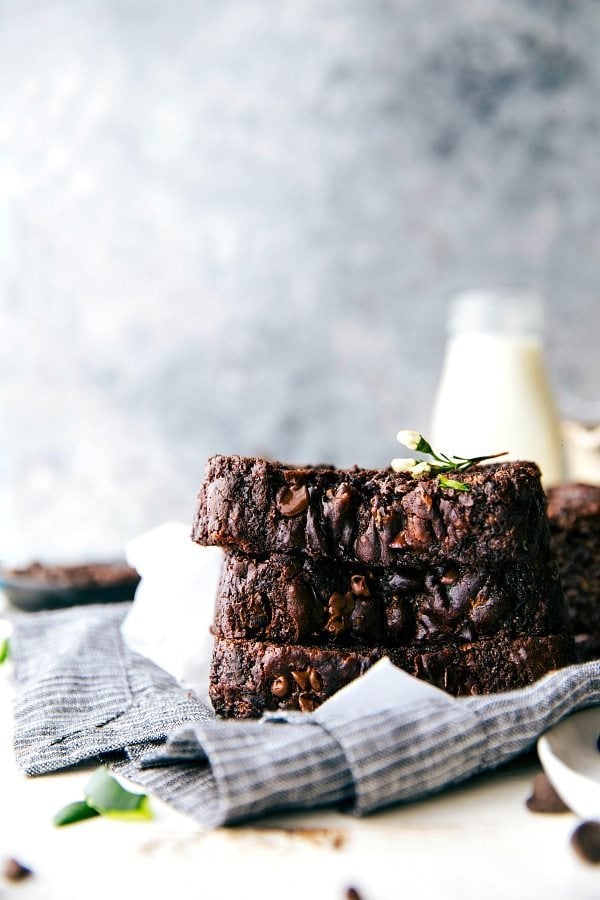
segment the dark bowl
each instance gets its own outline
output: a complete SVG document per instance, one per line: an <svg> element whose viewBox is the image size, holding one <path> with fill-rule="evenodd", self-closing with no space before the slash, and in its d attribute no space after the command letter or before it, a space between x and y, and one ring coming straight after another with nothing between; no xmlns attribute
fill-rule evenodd
<svg viewBox="0 0 600 900"><path fill-rule="evenodd" d="M31 569L15 570L0 568L0 589L12 605L27 612L64 608L76 605L121 602L133 599L139 580L137 573L121 562L111 562L86 565L53 567L34 564ZM60 577L55 576L59 569Z"/></svg>

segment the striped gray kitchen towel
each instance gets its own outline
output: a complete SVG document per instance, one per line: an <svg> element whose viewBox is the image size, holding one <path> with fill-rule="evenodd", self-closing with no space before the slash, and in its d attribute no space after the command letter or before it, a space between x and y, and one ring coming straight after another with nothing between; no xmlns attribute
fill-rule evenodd
<svg viewBox="0 0 600 900"><path fill-rule="evenodd" d="M499 765L532 747L540 734L570 712L600 702L600 661L574 666L550 674L528 688L501 694L456 699L401 672L384 659L312 713L273 713L258 721L218 721L208 708L149 660L130 651L121 640L120 625L129 605L119 604L17 616L12 645L16 682L14 751L20 768L33 776L84 763L103 761L207 826L231 823L276 810L324 807L344 808L362 815L397 802L420 798Z"/></svg>

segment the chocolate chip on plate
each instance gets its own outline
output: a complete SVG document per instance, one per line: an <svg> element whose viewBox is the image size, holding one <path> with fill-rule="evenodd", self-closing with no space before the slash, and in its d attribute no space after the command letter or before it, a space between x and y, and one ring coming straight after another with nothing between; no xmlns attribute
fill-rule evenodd
<svg viewBox="0 0 600 900"><path fill-rule="evenodd" d="M568 812L569 808L558 794L544 772L540 773L534 779L532 787L532 795L527 799L526 803L527 807L530 811L544 813L557 813Z"/></svg>
<svg viewBox="0 0 600 900"><path fill-rule="evenodd" d="M577 853L584 861L595 864L600 863L600 822L596 821L585 821L576 828L571 837L571 843Z"/></svg>

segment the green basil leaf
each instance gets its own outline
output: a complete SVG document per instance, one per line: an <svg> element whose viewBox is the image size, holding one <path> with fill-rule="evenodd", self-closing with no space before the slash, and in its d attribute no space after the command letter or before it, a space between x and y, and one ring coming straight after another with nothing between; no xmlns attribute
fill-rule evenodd
<svg viewBox="0 0 600 900"><path fill-rule="evenodd" d="M460 491L466 492L470 491L469 485L454 480L446 477L441 474L437 476L438 481L442 486Z"/></svg>
<svg viewBox="0 0 600 900"><path fill-rule="evenodd" d="M4 663L8 658L10 651L10 642L9 638L4 638L0 643L0 665Z"/></svg>
<svg viewBox="0 0 600 900"><path fill-rule="evenodd" d="M78 822L90 818L99 816L100 814L97 810L88 805L85 801L77 801L68 804L53 816L53 824L60 827Z"/></svg>
<svg viewBox="0 0 600 900"><path fill-rule="evenodd" d="M85 789L85 799L88 805L97 810L101 815L116 818L134 820L151 819L153 815L147 795L128 791L108 771L105 766L101 766L93 774Z"/></svg>

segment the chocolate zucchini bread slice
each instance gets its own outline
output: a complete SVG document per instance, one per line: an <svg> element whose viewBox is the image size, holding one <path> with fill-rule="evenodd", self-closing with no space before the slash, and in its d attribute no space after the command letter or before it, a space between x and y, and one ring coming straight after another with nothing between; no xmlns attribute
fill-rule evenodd
<svg viewBox="0 0 600 900"><path fill-rule="evenodd" d="M552 558L503 566L498 569L470 568L455 560L436 566L422 564L410 567L369 568L364 565L278 554L259 559L232 552L226 555L216 601L214 632L222 638L320 645L367 646L403 646L454 641L464 643L499 635L507 638L567 633L566 617L557 566Z"/></svg>
<svg viewBox="0 0 600 900"><path fill-rule="evenodd" d="M566 484L548 490L548 513L550 524L551 542L559 567L569 617L574 634L579 657L583 660L600 658L600 486L583 484Z"/></svg>
<svg viewBox="0 0 600 900"><path fill-rule="evenodd" d="M561 636L523 637L512 640L495 639L457 646L418 650L414 648L389 650L379 647L363 649L312 647L264 642L218 639L215 644L210 677L210 697L217 714L226 717L255 718L267 711L276 709L311 711L342 687L362 674L379 659L387 655L397 665L412 674L458 696L503 691L527 685L551 670L575 662L572 640Z"/></svg>
<svg viewBox="0 0 600 900"><path fill-rule="evenodd" d="M448 559L459 559L468 566L532 560L546 554L549 541L546 502L536 464L525 462L509 462L476 467L456 477L468 488L461 491L441 485L433 474L415 477L390 470L338 469L324 467L294 468L266 460L236 456L214 456L207 463L206 476L200 490L191 537L199 543L234 548L248 554L295 553L374 566L429 564L445 564Z"/></svg>

